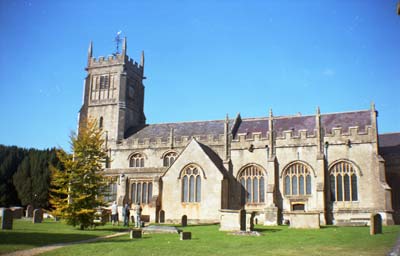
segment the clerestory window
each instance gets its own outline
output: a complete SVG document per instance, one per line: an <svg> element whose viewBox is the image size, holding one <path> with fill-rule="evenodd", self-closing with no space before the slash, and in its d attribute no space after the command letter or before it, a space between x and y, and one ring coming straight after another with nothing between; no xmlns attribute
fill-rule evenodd
<svg viewBox="0 0 400 256"><path fill-rule="evenodd" d="M174 152L169 152L171 153L167 153L164 157L163 162L164 167L168 167L172 165L176 158L177 154Z"/></svg>
<svg viewBox="0 0 400 256"><path fill-rule="evenodd" d="M143 155L139 153L137 153L133 154L130 158L129 163L129 167L144 167L144 157Z"/></svg>

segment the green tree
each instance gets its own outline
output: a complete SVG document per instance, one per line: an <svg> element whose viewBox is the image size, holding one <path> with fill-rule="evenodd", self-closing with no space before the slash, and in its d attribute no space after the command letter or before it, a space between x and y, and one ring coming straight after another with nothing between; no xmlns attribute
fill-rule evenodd
<svg viewBox="0 0 400 256"><path fill-rule="evenodd" d="M60 168L52 167L50 202L54 208L53 214L65 219L69 225L78 226L82 229L87 228L92 225L97 207L105 206L104 199L106 188L105 178L102 171L104 162L106 162L107 154L103 147L103 133L97 126L97 122L93 121L89 121L86 127L81 127L77 135L72 134L71 138L72 154L69 154L60 149L57 154L61 164Z"/></svg>
<svg viewBox="0 0 400 256"><path fill-rule="evenodd" d="M6 207L20 204L13 182L13 178L12 178L14 174L17 170L18 166L26 155L26 150L13 146L10 147L6 146L0 145L0 206Z"/></svg>
<svg viewBox="0 0 400 256"><path fill-rule="evenodd" d="M17 171L13 177L13 183L18 193L18 196L23 206L30 204L37 208L39 207L44 208L48 208L48 192L50 180L50 175L49 164L57 165L57 160L55 150L42 150L30 149L28 153L18 167Z"/></svg>

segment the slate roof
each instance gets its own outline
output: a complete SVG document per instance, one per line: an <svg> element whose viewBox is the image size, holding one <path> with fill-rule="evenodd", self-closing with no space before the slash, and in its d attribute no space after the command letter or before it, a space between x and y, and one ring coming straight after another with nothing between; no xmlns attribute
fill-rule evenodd
<svg viewBox="0 0 400 256"><path fill-rule="evenodd" d="M324 127L327 132L329 132L335 127L342 127L342 133L346 133L351 126L359 126L359 132L366 132L366 126L372 124L371 115L371 110L365 110L367 111L362 111L342 113L328 114L321 115L322 127Z"/></svg>
<svg viewBox="0 0 400 256"><path fill-rule="evenodd" d="M398 133L392 133L380 134L379 137L379 147L387 147L400 146L400 132Z"/></svg>
<svg viewBox="0 0 400 256"><path fill-rule="evenodd" d="M260 132L262 133L262 137L266 137L266 133L269 129L269 127L268 118L256 118L252 119L243 119L239 126L238 130L237 131L235 135L234 133L234 138L236 138L237 134L242 134L244 133L248 135L246 137L251 135L252 133L256 132Z"/></svg>
<svg viewBox="0 0 400 256"><path fill-rule="evenodd" d="M175 138L179 139L183 136L189 136L187 137L197 136L201 136L200 140L201 139L207 139L208 135L212 135L217 136L224 134L224 126L225 120L214 120L210 121L203 121L187 122L175 123L153 124L147 125L143 127L134 129L130 131L129 130L127 135L128 139L142 139L147 138L155 140L157 138L162 138L163 141L167 141L170 135L171 129L173 129ZM234 120L230 120L230 128L233 124Z"/></svg>
<svg viewBox="0 0 400 256"><path fill-rule="evenodd" d="M206 140L209 135L218 136L224 134L224 124L225 120L213 120L211 121L203 121L159 124L152 124L129 131L126 135L128 140L137 139L142 140L147 138L154 142L158 138L162 138L162 141L167 141L170 135L171 129L174 128L174 138L180 140L182 136L192 137L193 136L200 136L199 140ZM355 126L359 126L359 132L366 132L366 126L371 125L371 110L359 111L341 113L325 114L321 114L321 123L322 127L327 133L331 133L332 128L337 127L342 127L342 133L349 133L349 127ZM295 135L299 135L299 130L305 130L310 134L314 134L316 126L316 119L314 114L309 116L290 116L274 117L274 130L278 136L282 136L284 130L292 130ZM250 137L253 132L261 132L262 137L266 137L267 132L269 128L268 116L261 118L246 118L242 119L239 126L235 132L234 139L239 133L243 133ZM228 122L231 129L235 120L232 119Z"/></svg>
<svg viewBox="0 0 400 256"><path fill-rule="evenodd" d="M380 134L379 137L379 151L383 156L392 155L399 155L400 157L400 133L388 133L386 134Z"/></svg>
<svg viewBox="0 0 400 256"><path fill-rule="evenodd" d="M295 136L299 135L299 130L306 130L310 134L314 134L314 131L316 127L316 120L315 116L294 116L292 117L282 117L275 120L274 121L274 131L276 132L278 137L283 135L283 131L289 130L293 131Z"/></svg>

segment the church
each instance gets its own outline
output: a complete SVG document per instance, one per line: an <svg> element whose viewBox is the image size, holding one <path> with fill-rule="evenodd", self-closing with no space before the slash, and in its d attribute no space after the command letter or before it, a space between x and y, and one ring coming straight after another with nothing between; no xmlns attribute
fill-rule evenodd
<svg viewBox="0 0 400 256"><path fill-rule="evenodd" d="M399 219L400 145L400 133L378 135L377 112L373 103L368 109L337 113L323 113L317 108L314 115L274 116L272 110L263 117L243 118L239 114L233 118L221 114L221 120L152 124L147 124L144 109L144 70L145 60L143 51L139 64L127 56L127 42L125 37L121 52L108 57L93 58L93 45L89 46L82 108L79 115L79 126L91 119L97 121L105 136L105 145L110 160L106 163L104 171L110 182L111 195L107 198L110 202L116 200L120 208L126 203L133 205L139 203L150 222L167 223L180 223L183 219L189 223L219 223L225 212L244 210L253 214L259 224L270 225L286 223L290 217L302 213L311 213L317 216L321 224L367 224L372 213L380 213L384 224L392 224ZM388 162L382 157L381 150L388 156Z"/></svg>

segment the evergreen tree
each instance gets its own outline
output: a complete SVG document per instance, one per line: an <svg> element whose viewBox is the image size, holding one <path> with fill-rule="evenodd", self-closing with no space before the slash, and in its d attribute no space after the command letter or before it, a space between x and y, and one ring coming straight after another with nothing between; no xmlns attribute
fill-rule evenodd
<svg viewBox="0 0 400 256"><path fill-rule="evenodd" d="M50 180L50 175L49 164L57 165L57 160L55 150L39 150L31 149L20 164L17 171L13 177L13 183L18 193L18 196L23 206L30 204L37 208L39 207L44 208L48 208L48 192Z"/></svg>
<svg viewBox="0 0 400 256"><path fill-rule="evenodd" d="M26 154L26 150L13 146L11 147L2 146L1 144L0 149L0 206L6 207L14 205L19 205L20 202L17 196L17 193L14 186L12 177L17 170L18 166L25 156Z"/></svg>
<svg viewBox="0 0 400 256"><path fill-rule="evenodd" d="M53 214L66 219L68 224L75 226L79 225L81 229L87 228L93 224L96 208L104 206L105 187L106 185L102 169L107 157L106 152L103 147L103 133L97 126L97 122L93 121L89 121L86 127L82 127L79 131L78 135L71 135L72 155L61 150L57 153L61 164L60 168L52 167L50 202L54 208Z"/></svg>

